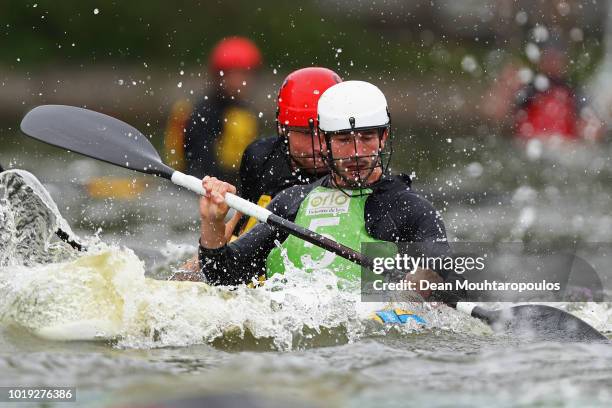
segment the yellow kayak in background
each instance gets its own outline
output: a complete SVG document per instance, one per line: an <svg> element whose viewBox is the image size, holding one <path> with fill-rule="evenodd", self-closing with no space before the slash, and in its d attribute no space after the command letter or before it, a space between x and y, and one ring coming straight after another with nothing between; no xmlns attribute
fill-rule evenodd
<svg viewBox="0 0 612 408"><path fill-rule="evenodd" d="M147 183L143 177L123 177L103 176L101 177L92 177L84 185L89 197L97 199L114 198L126 200L136 199L145 189L147 187Z"/></svg>

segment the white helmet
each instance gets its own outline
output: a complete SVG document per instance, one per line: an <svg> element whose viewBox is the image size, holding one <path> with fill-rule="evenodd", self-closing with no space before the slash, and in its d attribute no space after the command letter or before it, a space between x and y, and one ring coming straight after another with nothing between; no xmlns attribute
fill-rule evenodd
<svg viewBox="0 0 612 408"><path fill-rule="evenodd" d="M319 100L317 109L319 124L319 129L323 132L335 132L369 128L386 127L390 126L390 117L385 96L378 87L370 83L362 81L347 81L333 85L324 92Z"/></svg>
<svg viewBox="0 0 612 408"><path fill-rule="evenodd" d="M321 148L322 154L331 173L341 178L346 185L352 188L358 188L363 192L363 188L371 184L370 177L378 167L384 175L387 171L392 152L392 146L389 134L390 124L390 117L385 96L378 87L370 83L362 81L347 81L333 85L322 94L318 102L318 132L324 136L325 149ZM356 136L363 132L376 130L378 137L378 150L365 155L358 153L356 138L353 138L355 154L350 156L336 157L332 145L334 139L348 133ZM347 170L347 165L352 163L358 170L349 177ZM368 162L363 168L364 160ZM323 143L322 139L318 140Z"/></svg>

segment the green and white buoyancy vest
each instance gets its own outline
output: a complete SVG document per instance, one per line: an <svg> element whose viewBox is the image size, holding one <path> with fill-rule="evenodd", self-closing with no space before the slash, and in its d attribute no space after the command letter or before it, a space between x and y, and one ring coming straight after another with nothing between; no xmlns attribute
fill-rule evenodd
<svg viewBox="0 0 612 408"><path fill-rule="evenodd" d="M368 194L349 196L339 190L318 186L312 190L302 202L295 218L295 223L316 232L360 252L362 242L382 242L368 235L365 226L364 210ZM318 270L327 269L332 271L340 278L351 280L359 279L361 271L360 266L339 256L289 234L289 236L279 247L275 247L269 254L266 261L267 277L277 273L284 273L286 268L282 252L286 251L286 257L295 267L307 272L314 272ZM347 193L352 194L349 189Z"/></svg>

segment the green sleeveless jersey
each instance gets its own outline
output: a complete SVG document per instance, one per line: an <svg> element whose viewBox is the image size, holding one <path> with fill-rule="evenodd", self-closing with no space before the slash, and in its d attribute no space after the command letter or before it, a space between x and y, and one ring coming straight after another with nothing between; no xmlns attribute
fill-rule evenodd
<svg viewBox="0 0 612 408"><path fill-rule="evenodd" d="M361 250L361 242L382 242L373 238L366 232L365 225L364 212L367 195L353 196L349 197L340 190L318 186L310 192L302 202L296 216L295 223L316 232L357 251ZM285 257L297 268L309 272L325 269L331 270L340 278L351 280L359 279L361 271L360 266L339 256L293 236L289 236L280 246L273 249L269 254L266 261L267 276L285 272Z"/></svg>

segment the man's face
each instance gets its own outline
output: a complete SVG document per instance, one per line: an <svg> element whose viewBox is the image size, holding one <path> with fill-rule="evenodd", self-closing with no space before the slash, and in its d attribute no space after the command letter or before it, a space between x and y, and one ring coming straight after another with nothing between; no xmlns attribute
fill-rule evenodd
<svg viewBox="0 0 612 408"><path fill-rule="evenodd" d="M252 71L240 69L224 70L222 75L217 72L220 87L226 95L241 99L245 98L248 91L252 85L254 75Z"/></svg>
<svg viewBox="0 0 612 408"><path fill-rule="evenodd" d="M332 135L330 138L330 144L331 152L335 165L335 172L342 177L335 177L336 183L343 187L347 187L354 186L360 183L370 184L378 180L382 174L379 153L384 146L388 136L388 132L386 129L381 136L378 129L350 132Z"/></svg>
<svg viewBox="0 0 612 408"><path fill-rule="evenodd" d="M306 170L307 172L320 174L328 172L321 154L321 147L325 145L323 141L319 141L318 136L313 136L309 128L294 128L286 131L286 133L289 143L289 151L294 162L302 169Z"/></svg>

